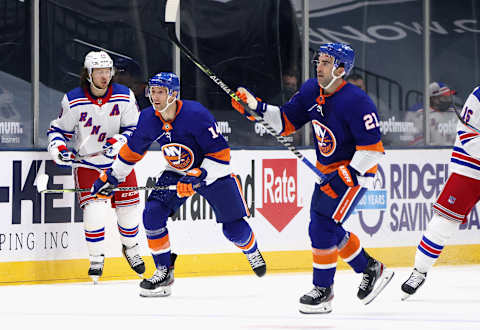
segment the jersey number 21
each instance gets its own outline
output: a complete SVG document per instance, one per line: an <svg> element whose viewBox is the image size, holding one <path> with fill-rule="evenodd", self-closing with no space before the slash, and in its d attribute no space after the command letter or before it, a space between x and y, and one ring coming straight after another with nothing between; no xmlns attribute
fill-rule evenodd
<svg viewBox="0 0 480 330"><path fill-rule="evenodd" d="M363 119L365 123L366 130L375 129L373 128L379 127L379 123L377 117L377 115L373 112L365 115L364 115Z"/></svg>

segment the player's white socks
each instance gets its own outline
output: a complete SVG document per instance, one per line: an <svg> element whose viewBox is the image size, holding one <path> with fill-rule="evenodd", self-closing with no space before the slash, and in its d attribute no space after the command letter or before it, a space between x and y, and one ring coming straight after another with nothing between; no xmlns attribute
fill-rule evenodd
<svg viewBox="0 0 480 330"><path fill-rule="evenodd" d="M137 236L139 229L139 225L140 217L137 205L130 205L132 206L118 207L116 208L116 212L118 220L118 228L120 235L120 239L123 245L127 247L131 247L137 244L138 240Z"/></svg>
<svg viewBox="0 0 480 330"><path fill-rule="evenodd" d="M93 201L86 204L83 210L83 222L88 251L90 256L98 256L104 254L105 230L105 223L109 216L111 216L108 212L110 207L111 206L104 201Z"/></svg>
<svg viewBox="0 0 480 330"><path fill-rule="evenodd" d="M460 224L458 222L454 222L438 215L435 212L432 218L428 225L427 229L424 233L418 246L415 258L415 264L414 268L421 273L427 273L435 263L442 251L444 246L451 237Z"/></svg>

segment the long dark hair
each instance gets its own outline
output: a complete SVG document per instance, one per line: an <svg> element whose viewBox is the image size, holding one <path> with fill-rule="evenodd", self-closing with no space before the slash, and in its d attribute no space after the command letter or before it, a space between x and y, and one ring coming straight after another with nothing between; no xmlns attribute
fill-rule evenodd
<svg viewBox="0 0 480 330"><path fill-rule="evenodd" d="M88 71L85 67L83 67L80 76L80 87L83 89L89 89L90 83L88 80L89 76Z"/></svg>

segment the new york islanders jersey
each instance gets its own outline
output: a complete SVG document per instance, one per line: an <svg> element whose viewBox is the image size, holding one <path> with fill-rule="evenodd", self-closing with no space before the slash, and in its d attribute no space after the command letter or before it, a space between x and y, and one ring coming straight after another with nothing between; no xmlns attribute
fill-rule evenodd
<svg viewBox="0 0 480 330"><path fill-rule="evenodd" d="M177 100L177 109L175 117L172 121L166 122L161 115L152 106L142 110L137 127L127 144L123 146L113 166L114 171L121 176L127 175L134 164L140 160L154 141L160 144L163 155L167 163L167 169L183 172L199 167L205 168L208 172L207 181L230 174L230 149L225 139L222 135L212 114L198 102L187 100Z"/></svg>
<svg viewBox="0 0 480 330"><path fill-rule="evenodd" d="M107 139L119 133L129 135L135 130L138 119L139 112L133 92L127 87L113 82L104 96L98 98L91 95L89 91L78 87L65 94L61 102L62 108L59 117L51 122L48 134L49 141L58 140L69 141L74 137L73 153L83 155L100 152ZM113 160L101 154L76 161L74 166L88 166L98 168L107 168L111 166Z"/></svg>
<svg viewBox="0 0 480 330"><path fill-rule="evenodd" d="M302 127L307 123L311 122L314 134L314 143L317 159L317 167L325 174L331 173L341 165L349 164L356 150L366 150L384 152L379 125L377 110L374 104L367 94L359 88L344 81L335 92L325 96L316 79L310 79L305 82L291 100L280 108L282 117L282 135L287 135ZM376 170L376 166L368 172L373 174Z"/></svg>
<svg viewBox="0 0 480 330"><path fill-rule="evenodd" d="M480 180L480 134L459 121L457 125L457 134L450 161L450 170L456 173L479 180ZM474 89L467 99L462 110L462 118L469 124L476 128L480 128L480 86Z"/></svg>

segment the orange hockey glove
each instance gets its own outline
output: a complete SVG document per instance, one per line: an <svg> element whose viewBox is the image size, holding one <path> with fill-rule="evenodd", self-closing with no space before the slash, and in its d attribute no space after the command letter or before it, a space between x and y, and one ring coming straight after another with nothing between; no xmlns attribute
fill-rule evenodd
<svg viewBox="0 0 480 330"><path fill-rule="evenodd" d="M256 97L249 91L243 87L239 87L236 94L248 107L252 111L259 115L257 116L263 117L263 113L267 110L266 109L267 104L262 102L260 98ZM233 108L243 115L247 117L251 121L256 121L255 117L249 114L244 108L244 106L234 99L232 97L231 103Z"/></svg>
<svg viewBox="0 0 480 330"><path fill-rule="evenodd" d="M336 173L334 172L330 179L322 184L320 188L322 192L323 192L331 198L335 199L339 197L337 192L342 186L353 187L359 184L357 178L358 172L354 168L350 166L345 166L343 165L338 168ZM336 192L335 187L337 190Z"/></svg>
<svg viewBox="0 0 480 330"><path fill-rule="evenodd" d="M180 179L177 184L177 196L181 198L189 197L195 194L195 189L205 185L205 179L207 175L207 171L202 168L195 168L188 171L185 176Z"/></svg>
<svg viewBox="0 0 480 330"><path fill-rule="evenodd" d="M332 188L329 183L326 184L320 187L321 191L323 192L331 198L334 199L338 198L338 196Z"/></svg>

